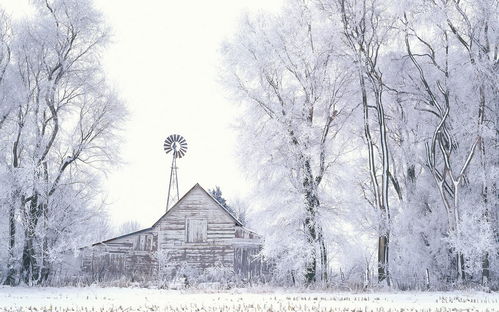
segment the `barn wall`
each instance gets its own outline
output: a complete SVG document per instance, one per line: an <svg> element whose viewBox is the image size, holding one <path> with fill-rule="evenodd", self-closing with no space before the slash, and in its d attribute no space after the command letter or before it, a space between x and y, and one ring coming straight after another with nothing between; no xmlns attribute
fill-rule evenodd
<svg viewBox="0 0 499 312"><path fill-rule="evenodd" d="M235 236L235 220L231 217L222 209L218 205L201 187L196 187L177 204L164 216L159 220L155 226L158 232L158 236L159 248L168 254L168 260L166 265L169 267L185 264L191 268L200 270L220 264L227 267L233 267L234 263L234 257L233 240ZM206 242L187 242L187 219L203 220L207 221Z"/></svg>
<svg viewBox="0 0 499 312"><path fill-rule="evenodd" d="M240 277L250 280L268 273L267 267L262 262L258 256L262 245L260 236L253 232L243 227L237 226L235 232L235 238L233 239L234 255L234 272Z"/></svg>
<svg viewBox="0 0 499 312"><path fill-rule="evenodd" d="M82 267L82 271L90 275L95 280L107 280L118 279L124 276L132 280L138 280L147 279L156 274L158 269L156 255L158 244L157 240L158 236L154 231L150 230L113 239L81 250Z"/></svg>

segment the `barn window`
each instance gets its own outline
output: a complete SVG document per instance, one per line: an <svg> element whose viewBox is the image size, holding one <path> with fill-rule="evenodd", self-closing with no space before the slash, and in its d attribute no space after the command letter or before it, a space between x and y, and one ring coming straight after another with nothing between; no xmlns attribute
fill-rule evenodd
<svg viewBox="0 0 499 312"><path fill-rule="evenodd" d="M207 220L197 219L187 219L186 222L186 241L195 243L200 242L206 242L207 240Z"/></svg>

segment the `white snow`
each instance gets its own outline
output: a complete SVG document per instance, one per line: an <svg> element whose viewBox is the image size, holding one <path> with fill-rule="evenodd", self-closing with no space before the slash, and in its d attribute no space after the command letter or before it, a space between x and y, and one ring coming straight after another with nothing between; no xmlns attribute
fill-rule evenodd
<svg viewBox="0 0 499 312"><path fill-rule="evenodd" d="M279 311L390 311L463 311L499 311L499 293L467 292L410 292L388 293L381 292L373 293L319 292L299 292L295 290L290 291L283 289L260 292L255 289L250 290L238 289L225 292L213 293L203 292L136 288L101 288L97 287L75 288L54 288L0 287L0 311L17 311L21 310L44 311L92 311L96 309L100 311L252 311L256 312Z"/></svg>

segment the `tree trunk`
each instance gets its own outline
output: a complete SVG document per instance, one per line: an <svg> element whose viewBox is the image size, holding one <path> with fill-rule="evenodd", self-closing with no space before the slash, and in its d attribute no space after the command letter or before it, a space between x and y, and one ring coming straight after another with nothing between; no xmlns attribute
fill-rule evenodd
<svg viewBox="0 0 499 312"><path fill-rule="evenodd" d="M36 261L34 248L33 244L34 236L34 231L30 229L25 229L25 240L23 249L22 260L22 270L21 274L26 284L31 285L33 281L37 279L36 274L37 271L36 266Z"/></svg>
<svg viewBox="0 0 499 312"><path fill-rule="evenodd" d="M376 109L378 113L378 123L380 127L380 131L382 150L383 173L382 178L382 191L380 192L379 184L376 176L376 172L374 156L374 145L371 134L369 124L369 109L367 99L367 92L365 84L365 80L363 74L359 72L359 78L362 96L363 110L364 134L367 142L369 167L370 177L375 199L375 204L377 211L384 214L383 226L380 227L380 234L378 240L378 282L384 281L388 275L388 253L389 249L388 228L389 224L388 201L388 181L389 169L388 150L386 138L386 130L384 118L384 111L382 110L381 99L376 99L377 105ZM391 282L387 279L388 286Z"/></svg>
<svg viewBox="0 0 499 312"><path fill-rule="evenodd" d="M375 86L377 115L378 115L378 124L380 132L380 140L382 159L382 182L381 203L380 207L384 220L382 223L384 225L383 232L379 240L378 253L379 253L378 262L378 281L381 282L386 279L387 285L390 286L389 273L389 230L390 224L389 193L389 178L390 174L389 159L389 154L387 138L387 132L383 105L381 97L382 93L381 89L377 90L376 89L381 88L381 81L377 80L373 78L372 80L373 85L378 83L377 88Z"/></svg>
<svg viewBox="0 0 499 312"><path fill-rule="evenodd" d="M488 187L489 177L487 165L487 155L485 146L486 146L484 139L483 130L485 118L485 111L486 101L484 87L485 86L481 85L479 90L480 98L480 103L478 113L478 128L480 139L480 158L482 173L482 198L485 210L483 216L485 223L490 223L489 202ZM487 287L489 276L489 256L488 252L485 252L482 262L482 285Z"/></svg>
<svg viewBox="0 0 499 312"><path fill-rule="evenodd" d="M12 286L16 285L16 280L15 276L16 274L14 257L15 257L14 251L15 245L16 226L15 221L15 206L12 202L9 208L9 241L8 264L8 269L6 278L3 285L8 285Z"/></svg>
<svg viewBox="0 0 499 312"><path fill-rule="evenodd" d="M317 258L315 244L316 240L315 219L315 213L311 209L313 207L308 207L308 211L311 215L305 219L305 228L307 232L307 241L312 253L311 258L308 263L305 276L307 284L313 284L316 280L317 264Z"/></svg>
<svg viewBox="0 0 499 312"><path fill-rule="evenodd" d="M322 227L319 227L319 231L318 240L320 247L321 267L321 281L327 283L328 279L328 264L327 249L325 243L325 239L324 239Z"/></svg>
<svg viewBox="0 0 499 312"><path fill-rule="evenodd" d="M390 283L388 277L388 268L389 242L389 238L388 234L384 235L380 235L378 239L378 282L381 282L387 279L388 286Z"/></svg>
<svg viewBox="0 0 499 312"><path fill-rule="evenodd" d="M305 190L305 199L307 207L307 216L305 220L305 229L307 233L307 241L311 250L312 254L307 266L306 275L306 280L307 284L311 284L317 281L317 245L318 240L317 225L317 210L320 204L315 191L315 183L313 178L309 160L306 160L304 164L306 175L303 185Z"/></svg>
<svg viewBox="0 0 499 312"><path fill-rule="evenodd" d="M23 193L18 189L12 193L11 203L9 209L9 241L8 270L6 279L4 284L13 286L18 282L16 277L15 258L15 250L14 250L16 243L16 224L15 220L16 206L17 204L23 205L25 199L22 195L20 198L20 204L18 201L18 196ZM20 108L17 116L18 120L17 136L12 148L12 160L13 158L12 166L14 169L18 168L20 164L19 153L19 145L22 132L23 128L23 121L22 123L23 116L22 111ZM20 207L22 212L22 205L21 207Z"/></svg>
<svg viewBox="0 0 499 312"><path fill-rule="evenodd" d="M489 258L489 254L487 253L485 253L482 264L482 285L484 286L488 286L489 276L490 278L490 273L489 269L490 267Z"/></svg>
<svg viewBox="0 0 499 312"><path fill-rule="evenodd" d="M30 202L28 210L26 214L25 234L22 258L21 275L26 283L29 285L32 285L33 281L37 281L39 276L34 245L34 242L36 238L36 227L38 222L39 214L38 195L34 194Z"/></svg>
<svg viewBox="0 0 499 312"><path fill-rule="evenodd" d="M43 223L44 231L42 249L42 262L40 270L40 281L43 282L47 280L50 273L49 253L49 249L48 240L49 239L47 231L47 224L48 220L47 213L48 206L47 204L43 204L39 206L41 206L43 217Z"/></svg>

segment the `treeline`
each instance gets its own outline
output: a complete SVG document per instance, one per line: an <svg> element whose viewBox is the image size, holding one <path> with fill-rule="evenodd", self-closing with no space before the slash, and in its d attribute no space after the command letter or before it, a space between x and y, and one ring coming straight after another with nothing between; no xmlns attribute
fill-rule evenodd
<svg viewBox="0 0 499 312"><path fill-rule="evenodd" d="M241 21L239 31L223 45L223 83L241 105L240 128L242 162L258 182L256 205L261 208L253 220L266 237L263 255L275 263L274 278L279 283L301 285L387 285L400 288L449 288L470 285L499 286L498 178L499 66L499 3L494 0L415 0L408 1L366 0L288 0L281 12L247 15Z"/></svg>
<svg viewBox="0 0 499 312"><path fill-rule="evenodd" d="M0 283L11 285L23 283L30 285L44 283L64 257L88 243L101 238L109 227L104 211L99 182L103 170L116 160L116 135L125 114L124 107L111 88L107 86L100 61L101 53L108 40L108 28L89 0L52 0L48 1L33 1L34 13L23 20L13 21L0 10Z"/></svg>

